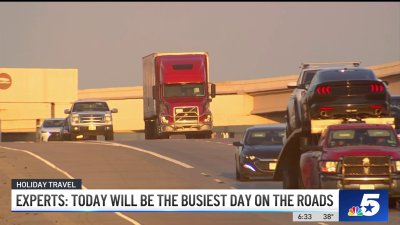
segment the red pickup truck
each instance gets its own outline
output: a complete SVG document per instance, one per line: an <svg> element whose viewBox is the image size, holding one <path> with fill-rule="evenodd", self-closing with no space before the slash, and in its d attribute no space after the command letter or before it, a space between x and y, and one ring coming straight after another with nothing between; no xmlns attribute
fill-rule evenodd
<svg viewBox="0 0 400 225"><path fill-rule="evenodd" d="M389 192L389 197L393 199L400 198L400 145L395 131L391 125L377 124L349 123L351 124L330 125L323 131L317 146L309 146L304 148L300 158L300 173L299 180L300 188L344 189L387 189Z"/></svg>

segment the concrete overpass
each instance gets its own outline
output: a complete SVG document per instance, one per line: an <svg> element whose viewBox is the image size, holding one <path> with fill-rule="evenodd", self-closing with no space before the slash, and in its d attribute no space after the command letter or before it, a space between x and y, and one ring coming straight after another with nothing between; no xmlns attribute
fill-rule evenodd
<svg viewBox="0 0 400 225"><path fill-rule="evenodd" d="M287 99L292 91L287 88L287 83L297 81L298 74L293 75L279 76L261 79L218 82L216 83L217 89L217 96L210 105L214 115L214 125L221 128L226 131L233 130L229 127L240 126L245 126L259 124L267 124L280 122L284 122L284 112L286 109ZM115 115L116 130L122 132L144 130L142 106L142 86L135 87L108 88L96 89L87 89L78 91L78 98L102 98L107 100L111 106L119 108L119 113ZM392 95L400 95L400 61L370 67L380 79L389 81L389 89Z"/></svg>
<svg viewBox="0 0 400 225"><path fill-rule="evenodd" d="M119 113L114 115L115 131L121 133L141 132L144 128L142 106L142 86L130 87L108 88L77 90L78 69L11 68L0 68L0 75L9 74L12 78L12 86L7 89L0 88L0 133L7 135L14 135L32 138L36 129L36 125L45 118L56 117L65 117L63 110L69 107L74 100L88 98L102 98L108 101L110 107L119 108ZM291 90L286 88L287 83L297 81L298 73L293 75L279 76L261 79L217 82L217 96L210 105L214 116L215 132L243 132L244 128L251 125L284 122L284 113ZM400 61L369 67L374 70L378 77L389 82L390 92L394 95L400 95ZM4 78L0 77L2 83L4 87Z"/></svg>

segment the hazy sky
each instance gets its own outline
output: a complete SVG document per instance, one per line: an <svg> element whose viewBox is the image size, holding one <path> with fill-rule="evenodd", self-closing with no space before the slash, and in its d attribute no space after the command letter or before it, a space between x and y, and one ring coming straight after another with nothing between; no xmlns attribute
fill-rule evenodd
<svg viewBox="0 0 400 225"><path fill-rule="evenodd" d="M400 60L400 3L347 3L343 2L311 3L255 2L251 3L195 2L180 3L176 2L118 2L101 3L79 2L69 2L7 3L1 2L0 7L0 67L47 68L79 68L79 89L109 87L142 86L142 57L153 52L209 51L210 61L210 81L220 81L250 79L287 75L297 73L299 64L305 61L361 60L364 66L380 64Z"/></svg>

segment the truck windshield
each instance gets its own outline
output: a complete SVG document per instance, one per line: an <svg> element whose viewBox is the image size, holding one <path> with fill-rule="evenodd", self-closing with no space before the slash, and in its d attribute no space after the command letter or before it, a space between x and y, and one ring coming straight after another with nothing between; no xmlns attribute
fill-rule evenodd
<svg viewBox="0 0 400 225"><path fill-rule="evenodd" d="M329 135L328 143L328 147L332 148L333 147L350 146L365 145L380 146L384 146L397 147L398 145L397 138L395 134L391 130L385 129L347 129L345 130L332 130Z"/></svg>
<svg viewBox="0 0 400 225"><path fill-rule="evenodd" d="M78 112L95 111L109 111L109 109L107 103L103 102L83 102L79 103L75 103L72 111L74 112Z"/></svg>
<svg viewBox="0 0 400 225"><path fill-rule="evenodd" d="M195 83L192 83L188 84L170 84L164 85L164 91L163 96L166 97L173 97L192 96L203 96L205 95L204 84Z"/></svg>

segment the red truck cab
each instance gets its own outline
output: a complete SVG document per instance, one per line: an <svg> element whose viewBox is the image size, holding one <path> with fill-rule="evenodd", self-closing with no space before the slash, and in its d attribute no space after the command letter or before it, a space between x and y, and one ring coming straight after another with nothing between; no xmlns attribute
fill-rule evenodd
<svg viewBox="0 0 400 225"><path fill-rule="evenodd" d="M193 53L154 53L143 58L144 99L143 103L144 109L145 135L145 139L167 138L172 134L185 134L187 138L211 138L212 128L213 128L212 113L210 109L211 98L215 97L215 85L208 82L209 72L208 54L205 52L195 52Z"/></svg>
<svg viewBox="0 0 400 225"><path fill-rule="evenodd" d="M374 124L352 123L354 124L329 125L322 133L318 146L311 146L304 148L300 158L300 185L304 188L343 189L387 189L391 198L400 198L400 148L398 139L394 129L391 125L378 124Z"/></svg>

